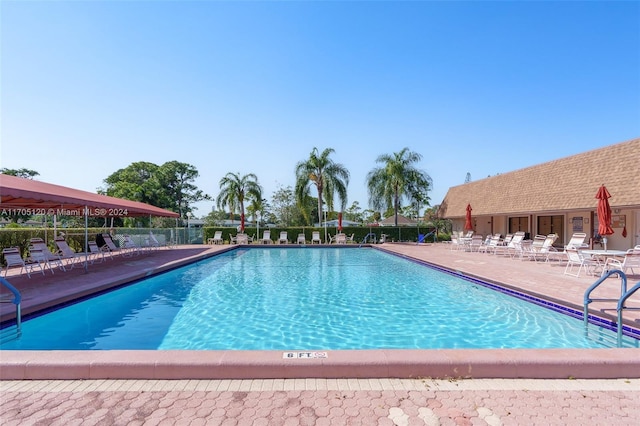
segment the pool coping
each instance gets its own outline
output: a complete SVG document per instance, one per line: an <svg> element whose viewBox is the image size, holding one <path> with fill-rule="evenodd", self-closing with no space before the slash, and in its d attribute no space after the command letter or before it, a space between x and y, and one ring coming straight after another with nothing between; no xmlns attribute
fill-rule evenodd
<svg viewBox="0 0 640 426"><path fill-rule="evenodd" d="M198 351L180 350L156 351L134 350L83 351L1 351L0 356L0 380L70 379L249 379L300 378L517 378L540 379L569 378L591 379L640 378L640 360L638 348L613 348L609 349L438 349L416 350L342 350L321 352L299 352L287 353L283 351ZM215 255L205 253L200 255L141 271L127 281L133 281ZM124 284L119 281L110 287Z"/></svg>

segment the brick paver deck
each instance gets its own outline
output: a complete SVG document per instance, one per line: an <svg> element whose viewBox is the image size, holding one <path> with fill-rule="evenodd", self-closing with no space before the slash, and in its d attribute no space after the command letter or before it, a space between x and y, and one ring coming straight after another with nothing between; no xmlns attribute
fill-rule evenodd
<svg viewBox="0 0 640 426"><path fill-rule="evenodd" d="M3 425L235 425L544 425L636 425L640 415L640 380L474 380L454 381L423 379L417 380L379 379L353 380L300 379L296 380L187 380L165 381L154 380L52 381L0 381L1 398L0 415Z"/></svg>

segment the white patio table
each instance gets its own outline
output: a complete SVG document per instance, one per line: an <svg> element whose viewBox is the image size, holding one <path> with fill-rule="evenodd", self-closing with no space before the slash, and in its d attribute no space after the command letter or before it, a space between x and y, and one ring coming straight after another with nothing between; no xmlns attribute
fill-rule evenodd
<svg viewBox="0 0 640 426"><path fill-rule="evenodd" d="M588 249L586 250L579 250L583 255L587 255L598 262L598 269L594 270L593 273L595 276L602 274L602 269L606 262L607 258L617 258L626 256L626 251L620 250L594 250Z"/></svg>

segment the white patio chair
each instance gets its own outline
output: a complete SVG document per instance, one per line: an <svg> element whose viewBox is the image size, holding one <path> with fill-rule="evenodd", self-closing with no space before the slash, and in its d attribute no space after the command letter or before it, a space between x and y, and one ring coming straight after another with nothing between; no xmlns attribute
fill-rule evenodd
<svg viewBox="0 0 640 426"><path fill-rule="evenodd" d="M584 268L588 273L595 274L596 270L601 266L599 261L595 258L587 257L582 254L576 247L567 247L566 252L568 261L563 274L578 277ZM574 272L575 267L577 267L577 271Z"/></svg>
<svg viewBox="0 0 640 426"><path fill-rule="evenodd" d="M272 244L273 242L270 237L270 230L264 230L263 233L263 237L258 241L262 244Z"/></svg>
<svg viewBox="0 0 640 426"><path fill-rule="evenodd" d="M627 269L631 269L632 275L636 275L640 274L640 251L636 251L635 249L629 249L623 259L612 257L608 257L603 268L602 275L604 275L607 271L611 270L616 269L620 270L627 274ZM633 269L635 268L637 269L638 273Z"/></svg>
<svg viewBox="0 0 640 426"><path fill-rule="evenodd" d="M286 231L281 231L280 234L280 236L278 240L278 244L287 244L289 243L288 236L288 232Z"/></svg>
<svg viewBox="0 0 640 426"><path fill-rule="evenodd" d="M320 236L320 232L318 231L312 231L312 235L311 244L316 244L314 243L321 244L322 242Z"/></svg>

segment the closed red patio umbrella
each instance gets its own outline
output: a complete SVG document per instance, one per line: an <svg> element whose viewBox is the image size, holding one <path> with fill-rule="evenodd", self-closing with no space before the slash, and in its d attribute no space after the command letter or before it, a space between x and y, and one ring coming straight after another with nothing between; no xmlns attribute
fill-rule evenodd
<svg viewBox="0 0 640 426"><path fill-rule="evenodd" d="M603 184L598 191L595 198L598 199L597 211L598 221L598 234L602 236L603 238L604 249L607 250L607 240L606 236L615 233L611 226L611 208L608 199L612 197L606 188Z"/></svg>
<svg viewBox="0 0 640 426"><path fill-rule="evenodd" d="M471 219L471 213L472 209L470 204L468 204L466 208L466 218L464 228L465 231L468 231L473 230L473 227Z"/></svg>
<svg viewBox="0 0 640 426"><path fill-rule="evenodd" d="M341 232L342 232L342 212L338 213L338 231Z"/></svg>

